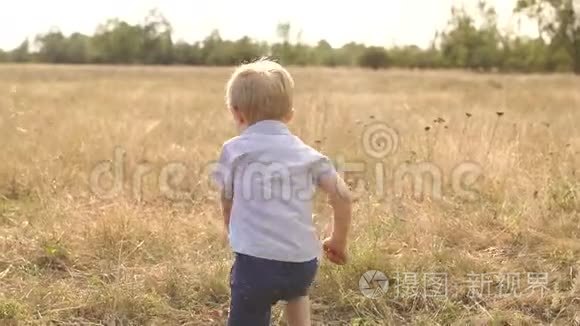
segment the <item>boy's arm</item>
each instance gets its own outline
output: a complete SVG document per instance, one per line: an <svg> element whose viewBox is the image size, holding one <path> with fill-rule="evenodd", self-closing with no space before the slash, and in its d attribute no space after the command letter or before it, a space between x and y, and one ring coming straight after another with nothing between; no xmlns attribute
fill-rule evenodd
<svg viewBox="0 0 580 326"><path fill-rule="evenodd" d="M224 194L222 194L221 199L222 212L223 216L223 221L226 232L227 233L229 234L229 228L230 218L232 206L233 201Z"/></svg>
<svg viewBox="0 0 580 326"><path fill-rule="evenodd" d="M328 255L330 260L338 264L346 264L347 256L346 252L347 248L347 240L352 217L352 196L347 186L340 176L336 173L331 173L323 176L319 179L319 185L322 190L328 194L330 204L334 211L333 226L331 236L324 241L324 248Z"/></svg>
<svg viewBox="0 0 580 326"><path fill-rule="evenodd" d="M232 170L227 149L226 149L225 144L222 148L219 159L212 172L212 178L215 186L217 187L220 194L220 198L224 227L227 235L229 232L229 225L233 199L233 191Z"/></svg>

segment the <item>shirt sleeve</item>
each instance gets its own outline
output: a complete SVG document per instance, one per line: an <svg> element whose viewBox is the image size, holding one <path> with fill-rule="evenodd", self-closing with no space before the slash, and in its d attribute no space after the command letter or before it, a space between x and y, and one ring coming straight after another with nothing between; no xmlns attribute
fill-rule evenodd
<svg viewBox="0 0 580 326"><path fill-rule="evenodd" d="M327 157L322 154L320 158L314 162L312 168L312 172L313 180L315 184L319 184L320 181L323 177L336 175L337 171L332 161Z"/></svg>
<svg viewBox="0 0 580 326"><path fill-rule="evenodd" d="M227 148L223 146L218 160L215 164L211 176L212 180L214 184L218 189L221 193L223 197L229 199L233 199L233 168Z"/></svg>

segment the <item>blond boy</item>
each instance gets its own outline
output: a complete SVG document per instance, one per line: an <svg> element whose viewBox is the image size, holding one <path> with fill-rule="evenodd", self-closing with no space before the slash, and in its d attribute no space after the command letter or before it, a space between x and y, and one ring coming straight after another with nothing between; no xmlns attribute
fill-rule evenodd
<svg viewBox="0 0 580 326"><path fill-rule="evenodd" d="M285 314L290 326L310 325L310 307L308 293L318 268L318 258L323 248L328 260L338 264L345 264L347 259L347 238L351 217L351 200L347 188L327 157L305 144L290 132L286 124L292 119L294 113L293 104L294 81L286 69L274 62L264 59L237 68L226 85L226 102L241 135L224 143L214 176L222 191L223 218L235 259L230 275L231 299L228 325L269 325L272 305L280 301L286 301ZM312 196L318 187L327 193L334 211L333 233L320 244L312 219Z"/></svg>

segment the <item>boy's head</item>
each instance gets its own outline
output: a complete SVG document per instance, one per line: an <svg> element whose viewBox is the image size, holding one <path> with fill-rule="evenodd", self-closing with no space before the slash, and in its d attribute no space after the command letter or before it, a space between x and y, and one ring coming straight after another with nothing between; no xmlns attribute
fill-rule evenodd
<svg viewBox="0 0 580 326"><path fill-rule="evenodd" d="M262 120L276 120L287 122L292 118L293 112L293 95L294 83L293 79L287 70L277 63L269 60L262 59L255 62L242 65L235 70L227 84L226 89L226 104L231 111L239 127L246 127Z"/></svg>

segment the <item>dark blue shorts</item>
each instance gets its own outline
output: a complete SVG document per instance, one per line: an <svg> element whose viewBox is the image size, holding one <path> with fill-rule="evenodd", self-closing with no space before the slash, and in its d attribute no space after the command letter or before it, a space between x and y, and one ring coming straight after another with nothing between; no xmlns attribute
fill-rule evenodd
<svg viewBox="0 0 580 326"><path fill-rule="evenodd" d="M279 301L290 301L308 295L309 289L315 277L318 267L317 259L301 263L286 262L264 259L241 254L236 254L230 277L231 297L230 312L228 322L228 326L266 326L270 324L271 307Z"/></svg>

